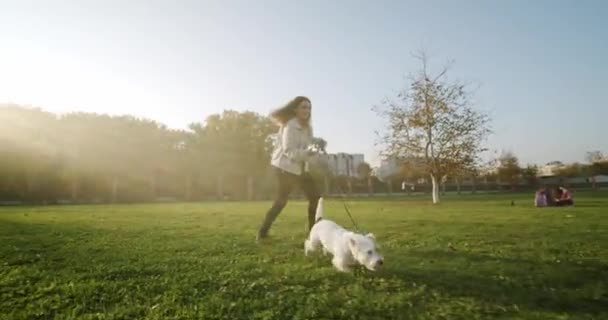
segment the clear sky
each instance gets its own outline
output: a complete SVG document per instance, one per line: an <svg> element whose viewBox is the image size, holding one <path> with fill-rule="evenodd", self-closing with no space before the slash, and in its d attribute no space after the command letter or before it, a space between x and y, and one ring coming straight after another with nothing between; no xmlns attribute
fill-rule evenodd
<svg viewBox="0 0 608 320"><path fill-rule="evenodd" d="M272 0L252 1L26 1L0 0L0 101L32 105L56 112L75 110L116 114L131 114L157 120L175 128L183 128L223 109L252 110L265 114L297 95L306 95L312 98L315 132L328 140L330 152L365 153L367 161L378 163L374 131L383 126L371 107L404 86L406 74L419 67L410 53L425 47L438 67L448 59L456 60L450 77L479 83L476 98L478 107L492 114L494 134L488 142L489 148L513 150L522 163L543 163L553 160L582 161L586 150L608 150L608 1L471 1L276 1Z"/></svg>

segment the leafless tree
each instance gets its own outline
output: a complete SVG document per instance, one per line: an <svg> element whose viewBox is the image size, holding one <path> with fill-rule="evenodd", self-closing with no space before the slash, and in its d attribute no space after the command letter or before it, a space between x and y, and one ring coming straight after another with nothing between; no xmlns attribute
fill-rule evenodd
<svg viewBox="0 0 608 320"><path fill-rule="evenodd" d="M449 70L449 64L433 75L428 68L428 56L423 52L413 56L421 62L421 69L410 76L408 86L393 100L388 99L374 109L387 120L386 130L380 137L380 142L383 146L387 157L410 158L423 158L424 169L431 179L433 187L432 198L434 203L439 203L439 184L446 176L469 170L477 163L480 153L484 151L483 143L490 133L488 115L473 109L471 100L472 94L465 83L448 80L446 75Z"/></svg>

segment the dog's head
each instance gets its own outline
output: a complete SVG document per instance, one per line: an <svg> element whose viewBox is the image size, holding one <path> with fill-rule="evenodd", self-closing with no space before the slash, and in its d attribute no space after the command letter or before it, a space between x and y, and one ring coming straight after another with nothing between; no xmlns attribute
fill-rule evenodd
<svg viewBox="0 0 608 320"><path fill-rule="evenodd" d="M376 271L383 265L384 261L383 257L379 252L376 243L374 235L370 233L365 235L351 233L349 236L349 247L353 256L357 261L359 263L364 266L369 270Z"/></svg>

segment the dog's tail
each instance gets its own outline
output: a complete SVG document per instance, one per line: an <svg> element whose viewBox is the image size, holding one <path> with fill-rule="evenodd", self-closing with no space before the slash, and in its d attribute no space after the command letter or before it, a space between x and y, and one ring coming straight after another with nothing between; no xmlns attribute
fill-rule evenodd
<svg viewBox="0 0 608 320"><path fill-rule="evenodd" d="M316 210L315 219L315 223L316 223L323 219L323 198L319 198Z"/></svg>

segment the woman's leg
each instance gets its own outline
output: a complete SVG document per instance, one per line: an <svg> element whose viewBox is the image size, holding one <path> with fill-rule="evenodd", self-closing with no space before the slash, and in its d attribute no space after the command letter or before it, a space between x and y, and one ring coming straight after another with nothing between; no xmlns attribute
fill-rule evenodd
<svg viewBox="0 0 608 320"><path fill-rule="evenodd" d="M309 202L308 209L308 230L311 230L315 222L315 217L318 201L320 198L320 194L313 179L311 175L307 173L303 173L300 177L300 185L306 196Z"/></svg>
<svg viewBox="0 0 608 320"><path fill-rule="evenodd" d="M276 173L278 181L278 189L276 197L274 202L271 208L267 212L258 232L257 238L262 239L266 237L271 226L274 221L280 213L287 203L288 197L292 190L294 181L294 175L283 171L279 169L276 169Z"/></svg>

